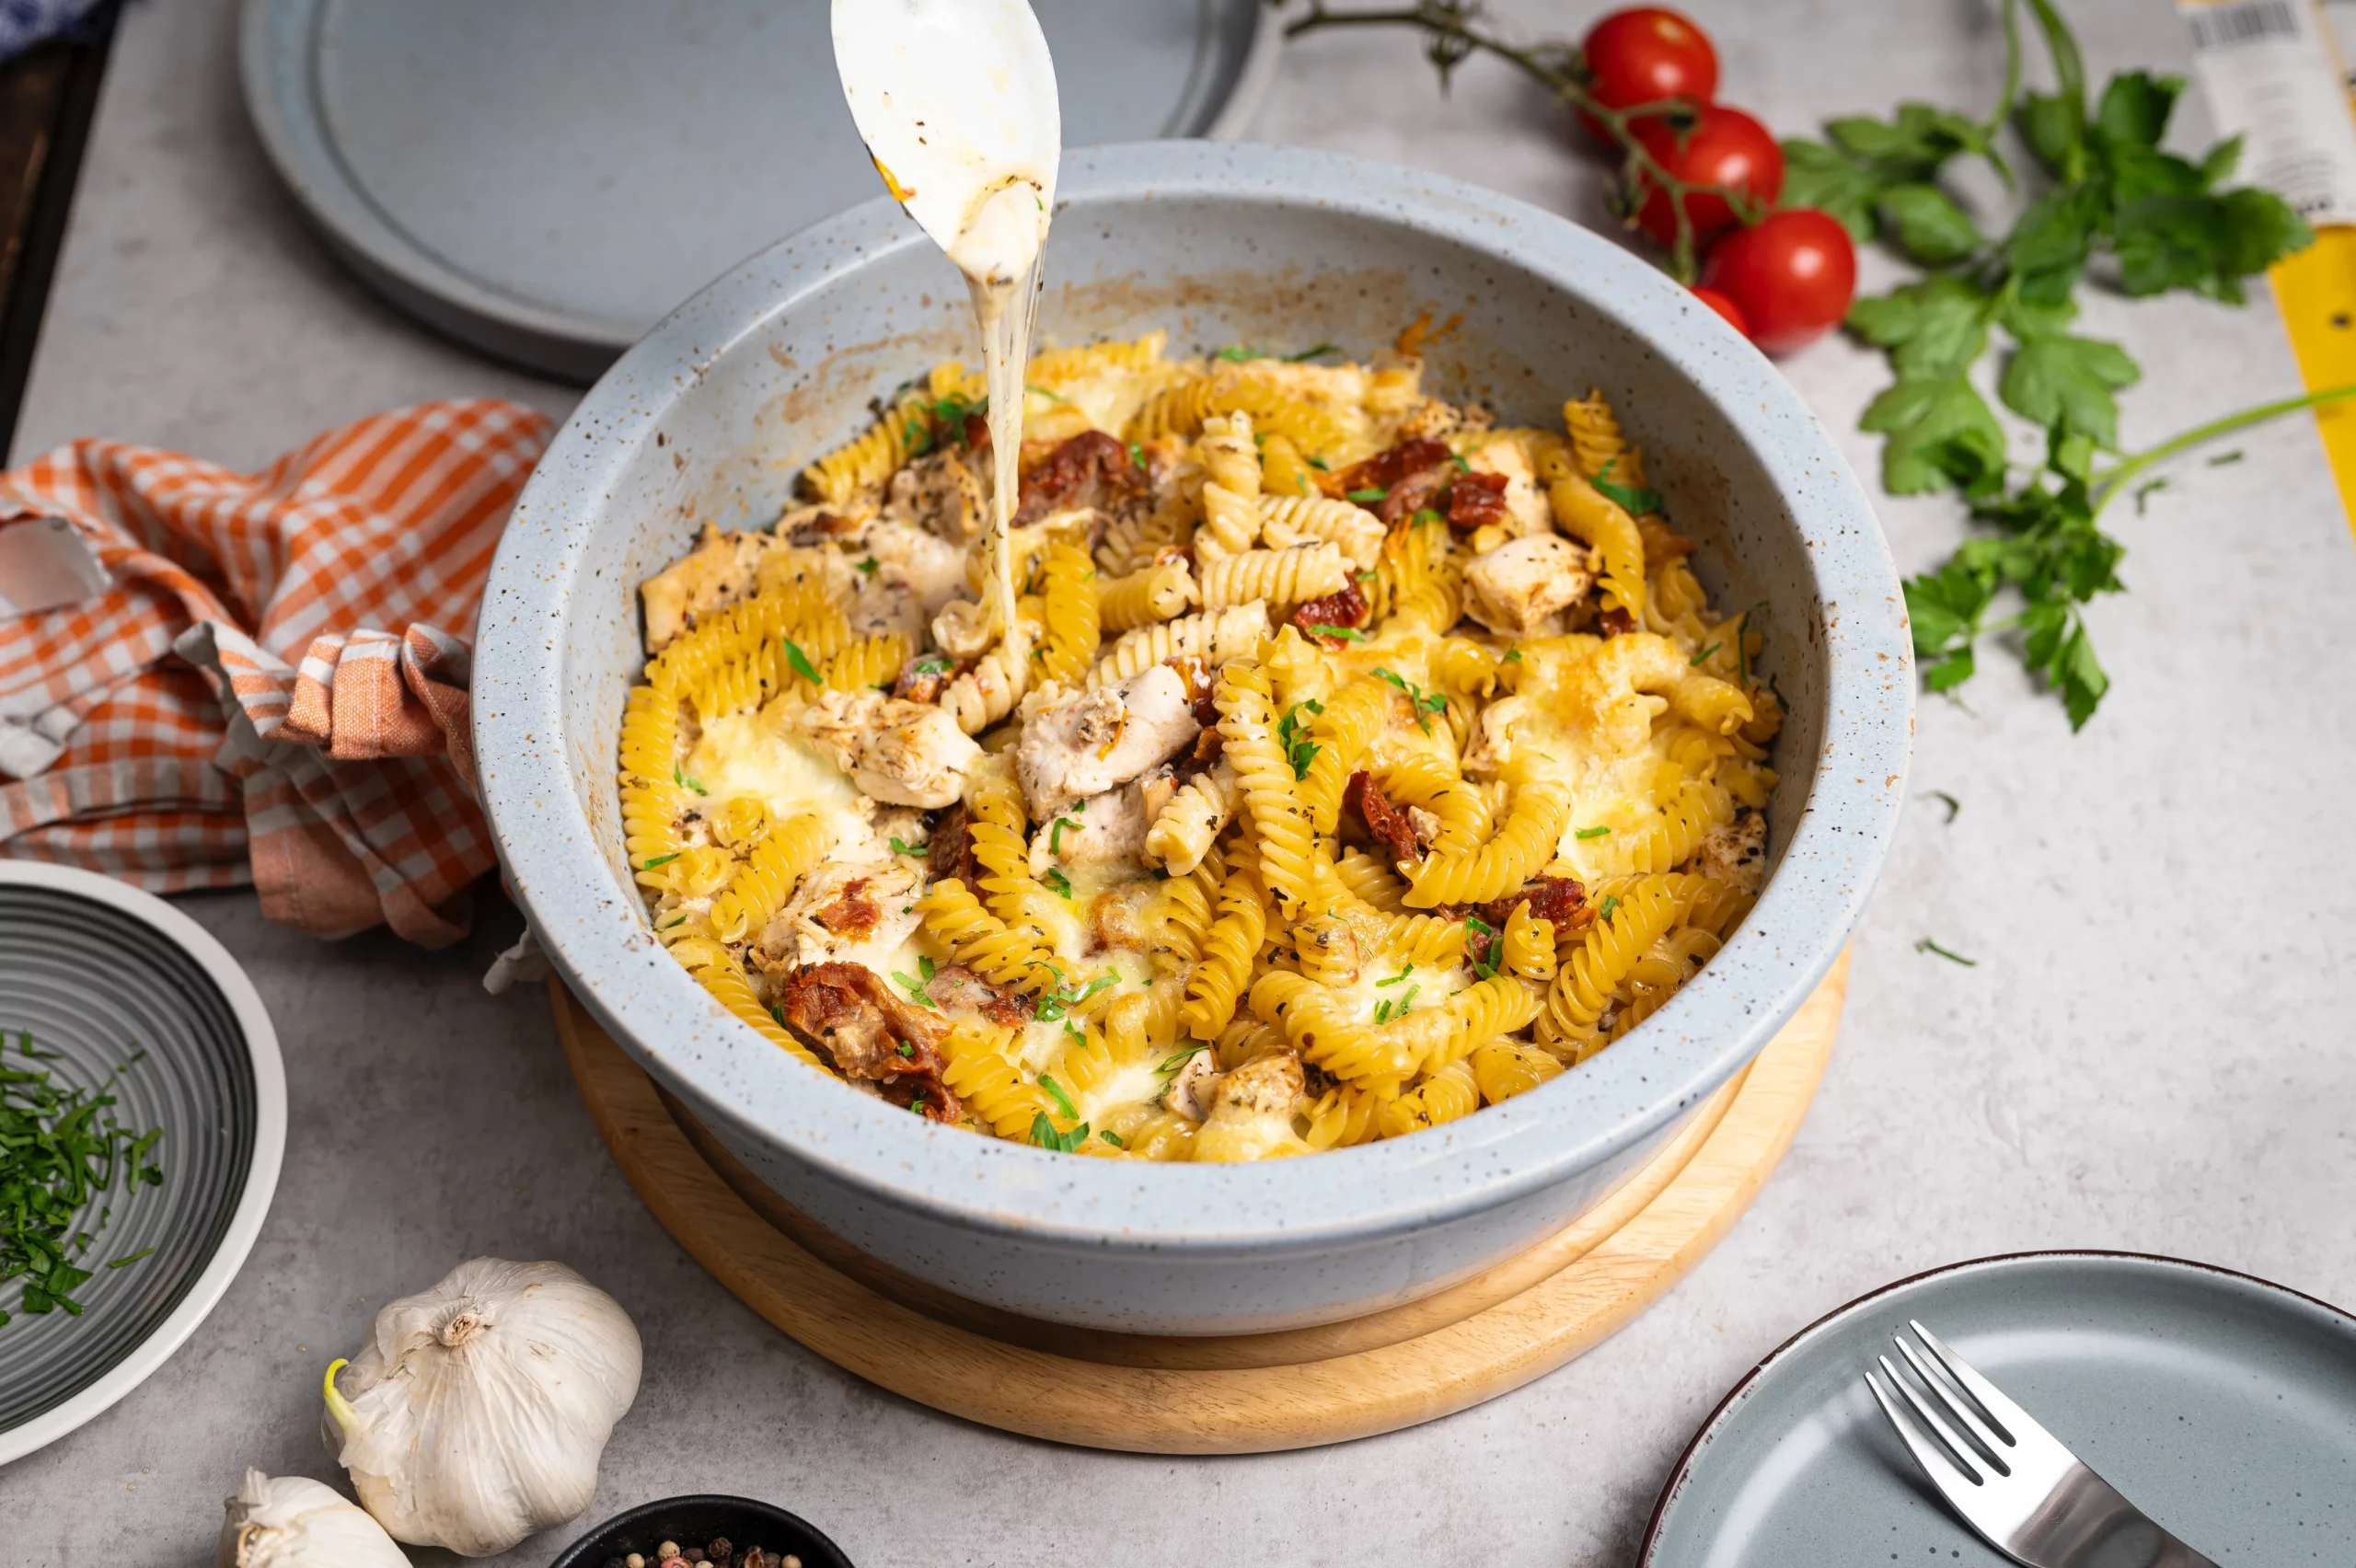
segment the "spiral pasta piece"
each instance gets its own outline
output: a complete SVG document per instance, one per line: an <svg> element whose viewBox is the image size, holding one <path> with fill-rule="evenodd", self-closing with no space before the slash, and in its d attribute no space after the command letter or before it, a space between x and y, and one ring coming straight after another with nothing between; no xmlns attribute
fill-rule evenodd
<svg viewBox="0 0 2356 1568"><path fill-rule="evenodd" d="M1321 542L1272 550L1253 549L1207 561L1202 570L1200 593L1207 609L1263 602L1275 606L1291 606L1340 592L1350 581L1350 567L1336 545Z"/></svg>
<svg viewBox="0 0 2356 1568"><path fill-rule="evenodd" d="M1316 832L1328 835L1335 830L1347 779L1358 767L1368 746L1389 720L1392 704L1391 688L1374 682L1358 682L1344 687L1323 704L1323 710L1309 725L1309 739L1318 747L1299 785Z"/></svg>
<svg viewBox="0 0 2356 1568"><path fill-rule="evenodd" d="M928 932L948 949L954 959L994 983L1035 995L1054 984L1053 953L1036 931L1009 926L988 911L961 880L948 879L936 883L916 905Z"/></svg>
<svg viewBox="0 0 2356 1568"><path fill-rule="evenodd" d="M1502 935L1504 966L1515 976L1536 985L1551 981L1557 968L1553 923L1531 916L1529 902L1516 904L1508 917Z"/></svg>
<svg viewBox="0 0 2356 1568"><path fill-rule="evenodd" d="M713 931L722 942L735 942L761 930L780 912L802 880L815 867L826 847L826 831L819 817L803 813L774 825L736 866L724 890L712 902L710 917Z"/></svg>
<svg viewBox="0 0 2356 1568"><path fill-rule="evenodd" d="M666 779L659 782L634 782L623 785L620 793L625 852L636 883L660 892L670 889L674 878L670 869L685 850L678 820L687 808L688 792Z"/></svg>
<svg viewBox="0 0 2356 1568"><path fill-rule="evenodd" d="M1606 859L1611 870L1629 873L1665 872L1690 859L1711 832L1732 821L1735 802L1727 790L1714 783L1689 778L1679 787L1674 797L1663 804L1658 816L1640 828L1613 834L1608 842L1611 847Z"/></svg>
<svg viewBox="0 0 2356 1568"><path fill-rule="evenodd" d="M803 484L818 500L831 505L845 505L861 491L883 485L912 457L929 449L933 440L928 398L912 395L902 399L869 430L807 466L803 471Z"/></svg>
<svg viewBox="0 0 2356 1568"><path fill-rule="evenodd" d="M906 636L894 632L855 640L828 660L823 673L823 685L829 689L854 693L876 688L889 689L908 655Z"/></svg>
<svg viewBox="0 0 2356 1568"><path fill-rule="evenodd" d="M1322 542L1336 547L1353 570L1373 571L1379 559L1386 531L1379 517L1352 502L1318 496L1281 493L1262 496L1257 508L1258 534L1263 542L1275 548Z"/></svg>
<svg viewBox="0 0 2356 1568"><path fill-rule="evenodd" d="M1440 903L1483 903L1519 889L1550 860L1567 818L1571 793L1566 786L1550 779L1521 785L1507 815L1496 835L1481 847L1449 855L1429 855L1413 874L1406 901L1411 907L1428 908Z"/></svg>
<svg viewBox="0 0 2356 1568"><path fill-rule="evenodd" d="M776 1020L756 997L743 970L722 948L695 953L703 962L688 966L692 975L729 1013L752 1028L767 1041L823 1072L826 1066ZM681 953L684 948L673 948L675 954Z"/></svg>
<svg viewBox="0 0 2356 1568"><path fill-rule="evenodd" d="M1307 1117L1309 1125L1303 1138L1314 1150L1351 1147L1371 1140L1378 1136L1378 1120L1388 1100L1380 1093L1351 1084L1336 1085L1311 1106Z"/></svg>
<svg viewBox="0 0 2356 1568"><path fill-rule="evenodd" d="M1234 816L1239 799L1236 776L1232 766L1223 755L1207 771L1197 774L1177 789L1148 828L1144 853L1172 876L1180 876L1195 869Z"/></svg>
<svg viewBox="0 0 2356 1568"><path fill-rule="evenodd" d="M1058 542L1046 547L1044 571L1045 633L1036 655L1040 679L1065 682L1073 679L1096 658L1102 638L1094 565L1085 551L1075 545Z"/></svg>
<svg viewBox="0 0 2356 1568"><path fill-rule="evenodd" d="M1222 668L1215 694L1225 755L1233 767L1259 860L1260 882L1288 921L1297 917L1311 887L1313 829L1290 765L1275 735L1268 674L1257 665L1239 659Z"/></svg>
<svg viewBox="0 0 2356 1568"><path fill-rule="evenodd" d="M633 686L626 699L620 736L619 757L622 770L649 782L676 781L678 755L678 709L676 698L647 685Z"/></svg>
<svg viewBox="0 0 2356 1568"><path fill-rule="evenodd" d="M1484 1103L1495 1104L1539 1086L1565 1071L1562 1062L1542 1049L1510 1039L1499 1039L1475 1048L1468 1060Z"/></svg>
<svg viewBox="0 0 2356 1568"><path fill-rule="evenodd" d="M1573 455L1580 474L1590 479L1602 477L1609 471L1613 481L1640 489L1645 482L1638 456L1626 442L1614 413L1600 389L1591 389L1587 398L1565 401L1561 411Z"/></svg>
<svg viewBox="0 0 2356 1568"><path fill-rule="evenodd" d="M1026 1140L1038 1116L1053 1117L1057 1107L1045 1090L1026 1080L1012 1060L1012 1030L974 1019L960 1019L951 1025L941 1050L946 1060L941 1080L962 1099L968 1112L1002 1138Z"/></svg>
<svg viewBox="0 0 2356 1568"><path fill-rule="evenodd" d="M1254 653L1268 631L1267 605L1254 602L1202 612L1135 630L1121 637L1090 670L1083 684L1092 689L1117 683L1172 658L1192 655L1214 666Z"/></svg>
<svg viewBox="0 0 2356 1568"><path fill-rule="evenodd" d="M1479 1109L1483 1100L1472 1066L1460 1060L1445 1067L1382 1106L1377 1119L1378 1135L1388 1139L1458 1120Z"/></svg>
<svg viewBox="0 0 2356 1568"><path fill-rule="evenodd" d="M1632 879L1608 896L1614 900L1611 915L1590 924L1579 946L1559 968L1537 1021L1540 1042L1578 1059L1600 1047L1597 1025L1618 989L1645 951L1683 917L1686 902L1665 878L1649 876Z"/></svg>
<svg viewBox="0 0 2356 1568"><path fill-rule="evenodd" d="M1302 974L1325 986L1347 986L1358 980L1361 967L1359 944L1356 931L1347 921L1334 915L1310 915L1293 927L1292 935Z"/></svg>
<svg viewBox="0 0 2356 1568"><path fill-rule="evenodd" d="M1204 1041L1214 1040L1231 1020L1266 929L1266 910L1256 880L1249 870L1239 869L1230 873L1221 894L1217 917L1202 942L1202 956L1187 983L1182 1017L1189 1035Z"/></svg>
<svg viewBox="0 0 2356 1568"><path fill-rule="evenodd" d="M1117 634L1178 617L1198 602L1199 593L1192 572L1184 560L1172 559L1099 583L1098 602L1103 629Z"/></svg>

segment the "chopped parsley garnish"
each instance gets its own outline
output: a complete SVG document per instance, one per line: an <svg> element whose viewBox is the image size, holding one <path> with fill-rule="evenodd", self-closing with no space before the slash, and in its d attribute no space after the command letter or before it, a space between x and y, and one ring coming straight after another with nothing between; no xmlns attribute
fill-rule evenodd
<svg viewBox="0 0 2356 1568"><path fill-rule="evenodd" d="M908 1108L912 1113L921 1116L926 1109L926 1097L919 1093L913 1096Z"/></svg>
<svg viewBox="0 0 2356 1568"><path fill-rule="evenodd" d="M783 1013L779 1006L772 1004L767 1009L769 1014L780 1029L787 1027Z"/></svg>
<svg viewBox="0 0 2356 1568"><path fill-rule="evenodd" d="M1952 794L1943 790L1934 790L1930 792L1933 797L1941 801L1946 807L1946 822L1950 824L1956 820L1960 809L1960 801Z"/></svg>
<svg viewBox="0 0 2356 1568"><path fill-rule="evenodd" d="M797 674L814 684L821 684L822 677L802 649L791 639L780 639L789 663Z"/></svg>
<svg viewBox="0 0 2356 1568"><path fill-rule="evenodd" d="M1053 1022L1062 1019L1094 995L1117 984L1118 974L1109 974L1099 977L1076 993L1068 992L1059 985L1041 994L1034 1007L1034 1019L1041 1022ZM1050 970L1060 983L1061 974L1050 964Z"/></svg>
<svg viewBox="0 0 2356 1568"><path fill-rule="evenodd" d="M1420 986L1412 986L1395 1002L1386 1001L1379 1003L1374 1014L1374 1021L1379 1023L1396 1020L1406 1016L1411 1009L1415 997L1420 989Z"/></svg>
<svg viewBox="0 0 2356 1568"><path fill-rule="evenodd" d="M141 1134L120 1124L112 1110L119 1102L103 1081L96 1090L52 1084L47 1071L0 1069L0 1280L23 1276L20 1310L38 1315L60 1309L78 1318L85 1308L71 1293L94 1276L68 1258L84 1256L97 1238L76 1221L90 1201L122 1179L125 1193L163 1184L163 1170L149 1157L162 1135L160 1128ZM57 1055L36 1050L27 1031L19 1035L19 1054L39 1061ZM121 1267L149 1255L152 1249L113 1262L109 1267ZM112 1208L103 1206L95 1228L104 1230ZM12 1316L0 1311L0 1325Z"/></svg>
<svg viewBox="0 0 2356 1568"><path fill-rule="evenodd" d="M1633 487L1614 482L1609 478L1617 462L1616 456L1606 463L1601 473L1591 482L1594 488L1633 516L1641 516L1660 512L1662 504L1659 494L1651 489Z"/></svg>
<svg viewBox="0 0 2356 1568"><path fill-rule="evenodd" d="M916 674L946 674L955 667L954 661L938 654L928 654L915 661L910 668Z"/></svg>
<svg viewBox="0 0 2356 1568"><path fill-rule="evenodd" d="M709 790L698 781L686 777L681 769L675 766L675 781L699 796L707 795Z"/></svg>
<svg viewBox="0 0 2356 1568"><path fill-rule="evenodd" d="M1937 955L1958 964L1969 967L1976 967L1978 961L1959 954L1943 946L1928 937L1924 937L1914 943L1915 951Z"/></svg>
<svg viewBox="0 0 2356 1568"><path fill-rule="evenodd" d="M1321 749L1318 744L1306 738L1309 721L1299 716L1304 708L1314 716L1323 713L1322 704L1311 699L1295 705L1281 718L1278 728L1278 740L1298 781L1305 780L1312 762Z"/></svg>
<svg viewBox="0 0 2356 1568"><path fill-rule="evenodd" d="M1068 1094L1052 1076L1042 1073L1037 1080L1040 1087L1047 1092L1067 1118L1078 1120L1078 1113L1075 1106Z"/></svg>
<svg viewBox="0 0 2356 1568"><path fill-rule="evenodd" d="M1468 914L1464 920L1466 935L1466 955L1478 977L1484 979L1494 976L1497 971L1502 956L1502 942L1498 938L1497 929L1477 916ZM1488 938L1482 956L1475 956L1475 944L1473 939L1477 936Z"/></svg>
<svg viewBox="0 0 2356 1568"><path fill-rule="evenodd" d="M2163 476L2140 484L2133 489L2132 497L2137 517L2147 515L2148 498L2153 494L2170 487L2171 481L2168 477Z"/></svg>
<svg viewBox="0 0 2356 1568"><path fill-rule="evenodd" d="M1050 853L1060 856L1060 838L1063 832L1068 828L1077 831L1084 831L1084 824L1071 817L1057 817L1050 828Z"/></svg>
<svg viewBox="0 0 2356 1568"><path fill-rule="evenodd" d="M1086 1141L1090 1129L1084 1123L1067 1133L1058 1133L1045 1112L1038 1112L1034 1116L1030 1134L1031 1141L1037 1147L1059 1152L1074 1152Z"/></svg>
<svg viewBox="0 0 2356 1568"><path fill-rule="evenodd" d="M1611 922L1613 913L1621 903L1616 895L1606 895L1599 910L1599 918L1607 923Z"/></svg>
<svg viewBox="0 0 2356 1568"><path fill-rule="evenodd" d="M2206 462L2206 466L2212 467L2225 466L2241 462L2245 459L2246 455L2241 449L2235 449L2210 457Z"/></svg>
<svg viewBox="0 0 2356 1568"><path fill-rule="evenodd" d="M1068 876L1059 869L1050 869L1040 877L1041 882L1065 899L1069 901L1073 896L1073 891Z"/></svg>
<svg viewBox="0 0 2356 1568"><path fill-rule="evenodd" d="M143 1260L153 1254L156 1250L153 1246L124 1257L110 1261L106 1266L110 1269L118 1269Z"/></svg>
<svg viewBox="0 0 2356 1568"><path fill-rule="evenodd" d="M652 870L678 859L683 851L676 851L653 858L641 862L641 870Z"/></svg>
<svg viewBox="0 0 2356 1568"><path fill-rule="evenodd" d="M1503 656L1502 663L1519 663L1523 662L1523 654L1518 646L1511 646Z"/></svg>
<svg viewBox="0 0 2356 1568"><path fill-rule="evenodd" d="M1411 522L1418 525L1439 524L1445 521L1438 511L1428 508L1420 508L1412 514Z"/></svg>
<svg viewBox="0 0 2356 1568"><path fill-rule="evenodd" d="M662 928L666 930L675 928L686 923L689 917L688 914L683 913L665 924Z"/></svg>
<svg viewBox="0 0 2356 1568"><path fill-rule="evenodd" d="M1128 452L1134 465L1140 472L1149 471L1149 465L1141 443L1133 441L1128 444Z"/></svg>
<svg viewBox="0 0 2356 1568"><path fill-rule="evenodd" d="M1369 487L1346 492L1346 499L1356 503L1380 502L1387 498L1389 491L1386 487Z"/></svg>
<svg viewBox="0 0 2356 1568"><path fill-rule="evenodd" d="M1312 347L1284 357L1288 363L1300 363L1331 353L1339 352L1338 346L1331 343L1321 343Z"/></svg>
<svg viewBox="0 0 2356 1568"><path fill-rule="evenodd" d="M1311 628L1311 635L1354 642L1363 643L1370 640L1369 634L1358 628L1336 626L1318 626Z"/></svg>
<svg viewBox="0 0 2356 1568"><path fill-rule="evenodd" d="M1452 455L1450 461L1459 471L1464 473L1469 473L1472 471L1469 463L1461 455Z"/></svg>
<svg viewBox="0 0 2356 1568"><path fill-rule="evenodd" d="M880 561L875 558L871 556L855 563L856 567L862 574L872 577L880 568Z"/></svg>
<svg viewBox="0 0 2356 1568"><path fill-rule="evenodd" d="M1069 399L1066 397L1047 388L1032 384L1026 384L1025 390L1046 398L1057 405L1068 405Z"/></svg>
<svg viewBox="0 0 2356 1568"><path fill-rule="evenodd" d="M1723 646L1723 641L1714 642L1694 654L1689 662L1689 667L1699 667Z"/></svg>
<svg viewBox="0 0 2356 1568"><path fill-rule="evenodd" d="M1432 732L1427 714L1445 712L1447 706L1446 696L1434 692L1426 692L1390 669L1379 667L1372 672L1377 677L1386 681L1409 697L1415 710L1415 717L1423 733L1428 735Z"/></svg>
<svg viewBox="0 0 2356 1568"><path fill-rule="evenodd" d="M1158 1076L1168 1077L1179 1072L1195 1055L1208 1048L1205 1043L1198 1042L1185 1046L1164 1058L1155 1069Z"/></svg>
<svg viewBox="0 0 2356 1568"><path fill-rule="evenodd" d="M1578 840L1590 840L1610 835L1611 829L1607 824L1593 827L1577 829L1573 836Z"/></svg>
<svg viewBox="0 0 2356 1568"><path fill-rule="evenodd" d="M1103 1142L1117 1148L1126 1148L1126 1143L1120 1136L1109 1130L1100 1130L1096 1136Z"/></svg>
<svg viewBox="0 0 2356 1568"><path fill-rule="evenodd" d="M929 847L925 845L909 845L895 835L889 837L889 846L894 855L907 856L923 856L929 853Z"/></svg>
<svg viewBox="0 0 2356 1568"><path fill-rule="evenodd" d="M893 972L891 978L905 987L915 1001L927 1008L938 1010L938 1005L930 997L926 987L937 974L937 966L931 958L920 955L918 961L921 978L912 977L903 972Z"/></svg>
<svg viewBox="0 0 2356 1568"><path fill-rule="evenodd" d="M1413 966L1403 967L1399 974L1375 983L1378 988L1396 985L1407 979L1413 974Z"/></svg>
<svg viewBox="0 0 2356 1568"><path fill-rule="evenodd" d="M897 1042L896 1046L897 1053L904 1058L912 1058L915 1055L915 1047L909 1043L904 1040Z"/></svg>
<svg viewBox="0 0 2356 1568"><path fill-rule="evenodd" d="M1241 363L1270 357L1261 351L1243 345L1230 345L1217 352L1215 358L1225 363Z"/></svg>
<svg viewBox="0 0 2356 1568"><path fill-rule="evenodd" d="M1322 456L1311 455L1304 460L1311 467L1321 471L1330 471L1328 463Z"/></svg>

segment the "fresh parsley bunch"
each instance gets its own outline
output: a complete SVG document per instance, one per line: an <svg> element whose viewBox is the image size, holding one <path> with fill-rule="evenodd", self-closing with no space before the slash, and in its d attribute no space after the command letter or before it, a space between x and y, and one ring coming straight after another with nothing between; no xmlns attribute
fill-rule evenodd
<svg viewBox="0 0 2356 1568"><path fill-rule="evenodd" d="M1827 142L1787 141L1784 203L1825 208L1864 239L1877 237L1930 271L1927 277L1854 305L1849 329L1888 353L1896 379L1865 411L1861 428L1884 434L1883 483L1895 495L1957 490L1992 533L1969 539L1943 567L1904 584L1917 647L1931 690L1951 690L1973 674L1977 636L2006 626L2020 631L2025 659L2062 698L2074 730L2090 718L2109 685L2088 636L2082 607L2096 594L2118 591L2122 545L2097 527L2096 516L2125 474L2250 420L2235 415L2097 474L2096 453L2117 450L2118 393L2140 380L2140 367L2118 343L2074 334L2077 290L2093 275L2131 297L2181 290L2239 305L2245 279L2312 241L2309 226L2281 197L2257 187L2228 187L2241 150L2236 137L2189 161L2159 146L2184 81L2134 70L2112 75L2090 108L2079 45L2050 0L2004 0L2007 75L1996 108L1985 120L1913 102L1887 121L1854 116L1826 121ZM2009 121L2035 163L2040 188L2000 237L1989 238L1939 182L1956 158L1981 158L2011 190L2020 183L1998 140ZM2047 432L2045 466L2019 481L2007 470L2005 430L1969 374L2001 342L2000 401ZM2056 90L2021 93L2023 3L2047 47ZM2026 607L2008 622L1988 621L1992 600L2005 587L2020 592ZM2269 405L2266 418L2316 400Z"/></svg>

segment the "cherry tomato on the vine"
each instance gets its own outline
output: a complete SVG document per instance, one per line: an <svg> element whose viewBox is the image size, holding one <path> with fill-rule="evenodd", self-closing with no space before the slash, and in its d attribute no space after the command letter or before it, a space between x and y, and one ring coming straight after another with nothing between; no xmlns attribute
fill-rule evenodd
<svg viewBox="0 0 2356 1568"><path fill-rule="evenodd" d="M1781 148L1767 129L1746 112L1727 106L1704 105L1681 136L1669 118L1646 118L1635 123L1636 141L1674 178L1693 184L1715 185L1745 191L1763 206L1772 206L1781 191L1784 170ZM1684 199L1697 245L1705 247L1713 236L1735 224L1737 215L1724 198L1714 193L1696 193ZM1642 226L1664 246L1674 246L1677 228L1675 213L1667 191L1656 186L1647 191L1638 215Z"/></svg>
<svg viewBox="0 0 2356 1568"><path fill-rule="evenodd" d="M1613 110L1681 96L1700 103L1713 99L1718 80L1718 61L1708 37L1687 17L1664 7L1640 6L1612 12L1599 19L1587 33L1581 47L1588 93L1600 103ZM1592 134L1604 135L1602 123L1583 113L1581 119Z"/></svg>
<svg viewBox="0 0 2356 1568"><path fill-rule="evenodd" d="M1857 258L1846 227L1827 213L1810 207L1772 213L1758 224L1726 235L1709 253L1702 277L1703 288L1728 295L1741 314L1754 342L1770 354L1787 353L1815 340L1843 321L1854 295Z"/></svg>
<svg viewBox="0 0 2356 1568"><path fill-rule="evenodd" d="M1730 296L1717 289L1705 286L1695 286L1691 291L1698 300L1724 319L1738 332L1747 338L1751 335L1750 324L1741 308Z"/></svg>

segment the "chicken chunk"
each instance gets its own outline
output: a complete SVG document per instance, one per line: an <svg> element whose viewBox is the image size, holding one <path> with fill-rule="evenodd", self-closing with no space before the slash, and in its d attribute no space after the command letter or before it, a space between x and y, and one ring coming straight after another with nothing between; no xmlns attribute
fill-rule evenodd
<svg viewBox="0 0 2356 1568"><path fill-rule="evenodd" d="M855 635L866 636L899 631L919 644L930 619L964 590L965 550L910 524L886 517L875 520L843 547L853 574L853 593L844 608Z"/></svg>
<svg viewBox="0 0 2356 1568"><path fill-rule="evenodd" d="M948 445L917 459L891 478L884 508L886 517L918 527L962 548L979 536L988 514L985 489L964 448Z"/></svg>
<svg viewBox="0 0 2356 1568"><path fill-rule="evenodd" d="M1149 820L1144 809L1144 780L1138 780L1073 804L1066 811L1040 821L1030 847L1030 859L1034 876L1053 867L1133 867L1141 860Z"/></svg>
<svg viewBox="0 0 2356 1568"><path fill-rule="evenodd" d="M756 566L776 542L768 535L751 531L723 533L714 525L707 522L695 549L645 582L641 590L646 622L646 648L657 652L686 628L691 617L742 599L753 587Z"/></svg>
<svg viewBox="0 0 2356 1568"><path fill-rule="evenodd" d="M1761 890L1766 871L1766 821L1764 813L1747 806L1738 808L1733 820L1707 833L1691 860L1691 870L1756 894Z"/></svg>
<svg viewBox="0 0 2356 1568"><path fill-rule="evenodd" d="M1252 1160L1308 1153L1310 1148L1292 1128L1292 1116L1306 1082L1299 1055L1288 1048L1265 1054L1220 1077L1211 1093L1209 1112L1194 1147L1197 1161Z"/></svg>
<svg viewBox="0 0 2356 1568"><path fill-rule="evenodd" d="M1472 617L1494 631L1517 636L1552 636L1564 629L1557 614L1586 596L1594 581L1586 549L1573 541L1549 532L1513 540L1472 559L1464 575L1470 594L1467 607Z"/></svg>
<svg viewBox="0 0 2356 1568"><path fill-rule="evenodd" d="M794 965L836 961L881 963L914 933L922 917L912 907L921 890L921 876L913 859L825 863L807 876L785 906L754 939L751 956L756 966L774 974Z"/></svg>
<svg viewBox="0 0 2356 1568"><path fill-rule="evenodd" d="M1015 759L1017 777L1035 819L1045 820L1075 801L1089 799L1141 776L1191 744L1200 732L1183 677L1167 665L1155 665L1114 686L1067 694L1052 693L1027 717Z"/></svg>
<svg viewBox="0 0 2356 1568"><path fill-rule="evenodd" d="M1191 1054L1172 1078L1161 1098L1164 1108L1198 1124L1207 1118L1219 1078L1212 1052L1206 1047Z"/></svg>
<svg viewBox="0 0 2356 1568"><path fill-rule="evenodd" d="M897 699L874 691L849 693L828 689L796 715L796 727L868 795L881 801L928 808L945 807L960 800L965 775L982 755L981 748L959 728L954 718L941 708Z"/></svg>

